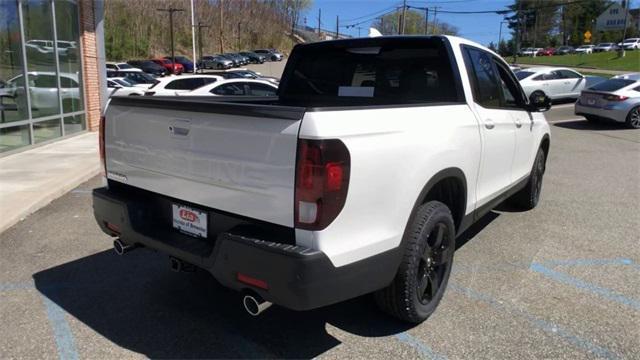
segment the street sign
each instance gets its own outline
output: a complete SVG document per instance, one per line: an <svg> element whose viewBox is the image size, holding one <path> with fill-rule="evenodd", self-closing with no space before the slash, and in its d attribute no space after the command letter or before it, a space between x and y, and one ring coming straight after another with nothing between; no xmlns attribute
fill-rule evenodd
<svg viewBox="0 0 640 360"><path fill-rule="evenodd" d="M591 41L592 34L591 33L588 29L585 33L584 31L584 43L590 43Z"/></svg>

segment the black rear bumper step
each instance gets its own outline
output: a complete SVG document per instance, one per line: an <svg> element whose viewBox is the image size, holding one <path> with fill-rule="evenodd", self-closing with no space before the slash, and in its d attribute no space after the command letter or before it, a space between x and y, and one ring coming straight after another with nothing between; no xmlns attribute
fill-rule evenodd
<svg viewBox="0 0 640 360"><path fill-rule="evenodd" d="M366 294L385 287L393 280L401 259L401 252L398 248L340 267L335 267L324 252L306 247L278 242L267 233L262 237L258 228L238 226L217 234L211 251L207 254L190 251L198 244L209 240L196 238L173 231L152 231L154 224L137 224L145 217L131 216L132 209L138 208L136 203L105 188L100 188L93 191L94 216L104 232L113 236L113 231L106 227L107 222L116 225L120 230L120 240L127 244L138 244L150 249L159 251L207 270L224 286L240 291L251 289L268 301L295 310L307 310L328 305ZM268 289L255 288L237 281L238 272L266 282Z"/></svg>

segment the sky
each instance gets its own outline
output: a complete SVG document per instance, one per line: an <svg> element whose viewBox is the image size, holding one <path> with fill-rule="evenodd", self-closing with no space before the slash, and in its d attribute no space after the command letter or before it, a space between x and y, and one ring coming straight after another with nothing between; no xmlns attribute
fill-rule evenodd
<svg viewBox="0 0 640 360"><path fill-rule="evenodd" d="M301 23L306 20L306 26L317 27L318 9L321 9L322 28L328 30L335 31L336 23L336 16L340 17L340 33L345 33L354 36L358 36L358 29L341 27L345 25L365 21L360 26L361 36L367 36L369 27L375 18L388 11L392 11L395 6L402 6L403 0L313 0L313 7L301 16ZM498 43L500 25L503 15L491 14L453 14L437 13L437 22L445 21L459 28L459 35L487 46L491 41ZM438 6L439 10L460 11L479 11L504 9L507 5L513 4L513 0L453 0L415 1L407 0L407 5L419 7L430 7ZM503 39L511 38L505 23L502 30ZM431 10L429 22L433 21Z"/></svg>

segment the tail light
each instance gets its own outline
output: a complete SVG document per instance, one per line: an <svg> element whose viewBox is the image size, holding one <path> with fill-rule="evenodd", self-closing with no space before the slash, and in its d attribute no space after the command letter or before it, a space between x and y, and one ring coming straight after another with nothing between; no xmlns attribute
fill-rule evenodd
<svg viewBox="0 0 640 360"><path fill-rule="evenodd" d="M99 154L102 167L102 175L106 177L106 167L105 144L105 125L106 119L104 115L100 117L99 128Z"/></svg>
<svg viewBox="0 0 640 360"><path fill-rule="evenodd" d="M624 101L628 99L628 97L627 96L615 95L605 95L604 98L605 100L610 101Z"/></svg>
<svg viewBox="0 0 640 360"><path fill-rule="evenodd" d="M348 189L350 170L350 156L348 150L342 141L337 139L323 140L312 140L300 139L298 143L297 157L296 176L294 221L296 228L311 230L321 230L327 227L338 215L344 206Z"/></svg>

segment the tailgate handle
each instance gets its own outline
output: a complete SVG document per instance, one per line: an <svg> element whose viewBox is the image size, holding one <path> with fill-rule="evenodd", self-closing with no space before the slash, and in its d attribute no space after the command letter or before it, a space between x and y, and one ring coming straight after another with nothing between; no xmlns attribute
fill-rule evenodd
<svg viewBox="0 0 640 360"><path fill-rule="evenodd" d="M172 122L169 126L169 131L172 136L186 136L189 134L190 130L190 122L187 120L179 120Z"/></svg>

